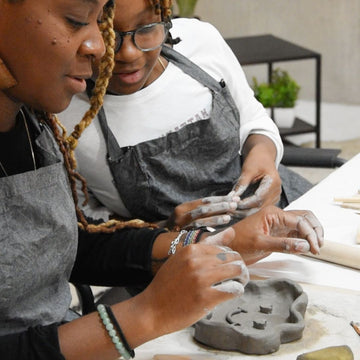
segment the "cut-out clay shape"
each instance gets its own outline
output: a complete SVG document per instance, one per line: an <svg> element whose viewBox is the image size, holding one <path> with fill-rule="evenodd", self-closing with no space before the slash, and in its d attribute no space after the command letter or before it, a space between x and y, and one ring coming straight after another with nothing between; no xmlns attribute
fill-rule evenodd
<svg viewBox="0 0 360 360"><path fill-rule="evenodd" d="M281 343L287 343L301 338L305 326L304 317L308 301L308 297L299 284L289 280L285 279L251 280L245 288L245 292L242 296L223 303L218 306L204 318L195 324L194 338L199 342L217 349L237 351L248 354L256 354L260 355L272 353L278 350Z"/></svg>

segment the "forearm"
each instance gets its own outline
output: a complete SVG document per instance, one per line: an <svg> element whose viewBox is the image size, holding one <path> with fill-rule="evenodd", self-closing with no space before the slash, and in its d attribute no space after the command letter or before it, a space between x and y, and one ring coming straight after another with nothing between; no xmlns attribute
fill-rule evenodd
<svg viewBox="0 0 360 360"><path fill-rule="evenodd" d="M60 326L58 330L60 349L66 360L95 360L99 359L106 360L114 360L120 356L114 345L97 312L94 312L81 318ZM114 314L126 337L129 342L130 346L134 348L144 342L140 339L149 337L146 325L148 324L146 317L143 316L145 309L141 309L136 305L137 301L136 297L123 302L119 303L112 307Z"/></svg>
<svg viewBox="0 0 360 360"><path fill-rule="evenodd" d="M275 145L271 139L264 135L252 134L246 140L243 147L242 154L245 160L251 153L251 156L261 159L265 158L272 161L273 164L276 159L277 154L277 150Z"/></svg>

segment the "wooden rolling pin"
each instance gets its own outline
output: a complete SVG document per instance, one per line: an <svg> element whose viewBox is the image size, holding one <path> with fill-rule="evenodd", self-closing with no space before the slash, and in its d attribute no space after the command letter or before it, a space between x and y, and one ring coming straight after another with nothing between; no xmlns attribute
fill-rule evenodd
<svg viewBox="0 0 360 360"><path fill-rule="evenodd" d="M360 269L360 246L354 245L343 244L331 241L326 241L326 239L322 248L320 248L320 255L304 254L305 256L309 256L318 259L357 269Z"/></svg>

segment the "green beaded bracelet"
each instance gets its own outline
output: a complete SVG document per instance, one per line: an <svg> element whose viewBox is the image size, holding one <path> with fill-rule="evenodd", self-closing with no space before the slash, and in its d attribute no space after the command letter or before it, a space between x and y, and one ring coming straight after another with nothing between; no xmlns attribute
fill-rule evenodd
<svg viewBox="0 0 360 360"><path fill-rule="evenodd" d="M105 307L103 304L98 304L97 309L98 313L110 337L121 357L122 358L126 360L128 360L132 357L130 355L120 340L119 336L115 330L113 325L109 317Z"/></svg>

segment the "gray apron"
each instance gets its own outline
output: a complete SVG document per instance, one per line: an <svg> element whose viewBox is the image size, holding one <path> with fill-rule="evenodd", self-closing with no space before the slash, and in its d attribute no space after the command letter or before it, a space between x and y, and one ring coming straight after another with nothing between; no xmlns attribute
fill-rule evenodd
<svg viewBox="0 0 360 360"><path fill-rule="evenodd" d="M66 174L62 161L62 156L49 129L32 118L31 127L36 129L38 135L35 142L38 161L42 167L36 170L23 173L0 179L0 336L23 331L32 326L45 325L63 320L71 301L71 296L68 281L75 259L77 248L77 224L73 201Z"/></svg>
<svg viewBox="0 0 360 360"><path fill-rule="evenodd" d="M239 152L240 147L239 130L239 113L236 106L224 81L218 82L188 59L169 47L163 46L162 55L189 75L211 90L213 100L212 103L211 118L189 124L177 131L163 137L140 143L134 146L120 147L107 124L104 109L100 110L98 116L107 147L107 161L112 174L114 183L124 204L133 217L138 217L148 221L154 221L167 218L178 204L200 198L213 195L226 195L240 176L241 167Z"/></svg>

